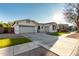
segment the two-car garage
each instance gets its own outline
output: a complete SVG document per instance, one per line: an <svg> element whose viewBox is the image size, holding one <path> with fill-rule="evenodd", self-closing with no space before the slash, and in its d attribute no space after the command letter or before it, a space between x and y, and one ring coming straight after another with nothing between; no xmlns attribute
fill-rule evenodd
<svg viewBox="0 0 79 59"><path fill-rule="evenodd" d="M18 26L14 26L14 30L15 34L28 33L33 33L37 31L35 26L28 26L24 25L20 25Z"/></svg>
<svg viewBox="0 0 79 59"><path fill-rule="evenodd" d="M19 26L19 32L22 33L31 33L35 32L35 26L21 26L23 25Z"/></svg>
<svg viewBox="0 0 79 59"><path fill-rule="evenodd" d="M14 30L15 34L28 33L32 33L37 32L37 29L38 23L34 21L26 19L27 20L22 20L16 21L13 27L14 27Z"/></svg>

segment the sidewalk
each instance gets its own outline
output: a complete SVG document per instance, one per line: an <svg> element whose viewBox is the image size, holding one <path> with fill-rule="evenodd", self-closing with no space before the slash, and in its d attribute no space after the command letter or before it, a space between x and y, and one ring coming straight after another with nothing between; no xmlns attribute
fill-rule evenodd
<svg viewBox="0 0 79 59"><path fill-rule="evenodd" d="M79 51L75 51L76 47L77 49L79 45L79 40L76 40L68 38L60 38L55 44L54 46L50 48L50 50L57 54L61 56L66 56L77 55L75 54L77 53L73 54L74 51L77 52Z"/></svg>
<svg viewBox="0 0 79 59"><path fill-rule="evenodd" d="M72 56L79 55L79 51L78 53L79 49L79 40L77 39L72 38L68 38L65 36L70 35L76 32L72 32L72 33L65 35L64 35L58 38L60 39L55 43L53 47L50 48L50 50L57 54L61 56Z"/></svg>

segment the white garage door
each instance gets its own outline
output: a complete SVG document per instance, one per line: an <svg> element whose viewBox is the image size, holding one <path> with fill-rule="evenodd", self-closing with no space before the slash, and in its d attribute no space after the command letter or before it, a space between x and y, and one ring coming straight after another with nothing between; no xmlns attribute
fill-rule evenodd
<svg viewBox="0 0 79 59"><path fill-rule="evenodd" d="M21 34L22 33L30 33L35 32L35 27L33 26L20 26L19 28L21 29L19 30Z"/></svg>

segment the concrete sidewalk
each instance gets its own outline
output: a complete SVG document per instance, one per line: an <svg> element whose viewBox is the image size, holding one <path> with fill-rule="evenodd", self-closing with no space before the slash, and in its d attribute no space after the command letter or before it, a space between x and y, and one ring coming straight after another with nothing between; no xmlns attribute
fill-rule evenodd
<svg viewBox="0 0 79 59"><path fill-rule="evenodd" d="M32 42L21 44L8 47L2 48L0 48L0 56L15 56L15 55L23 53L31 50L37 48L41 46L39 46L37 41L33 41L35 42Z"/></svg>
<svg viewBox="0 0 79 59"><path fill-rule="evenodd" d="M50 48L50 50L57 54L61 56L74 56L79 55L79 40L77 39L65 38L60 38L54 45L54 46Z"/></svg>
<svg viewBox="0 0 79 59"><path fill-rule="evenodd" d="M50 50L57 54L61 56L79 56L79 39L69 38L66 36L76 33L74 32L69 33L71 34L66 34L59 37L58 41L54 44L54 46L50 48Z"/></svg>

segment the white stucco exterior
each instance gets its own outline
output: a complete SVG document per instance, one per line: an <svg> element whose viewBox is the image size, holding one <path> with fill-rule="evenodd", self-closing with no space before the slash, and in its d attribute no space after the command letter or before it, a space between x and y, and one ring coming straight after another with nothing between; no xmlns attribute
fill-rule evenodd
<svg viewBox="0 0 79 59"><path fill-rule="evenodd" d="M54 22L41 24L39 23L34 22L36 21L28 20L18 20L20 21L16 21L16 23L14 25L14 30L15 34L26 33L33 33L38 31L38 26L40 26L39 32L56 32L57 30L57 24ZM55 28L53 30L53 25L55 25Z"/></svg>
<svg viewBox="0 0 79 59"><path fill-rule="evenodd" d="M56 32L57 30L57 24L51 23L50 24L46 24L42 27L44 27L43 31L44 29L44 32ZM56 28L53 30L53 26L54 24Z"/></svg>
<svg viewBox="0 0 79 59"><path fill-rule="evenodd" d="M14 30L15 34L19 34L19 26L18 25L14 25Z"/></svg>
<svg viewBox="0 0 79 59"><path fill-rule="evenodd" d="M37 25L34 21L28 20L19 20L21 21L17 21L14 25L14 30L15 34L26 33L30 33L37 32Z"/></svg>

